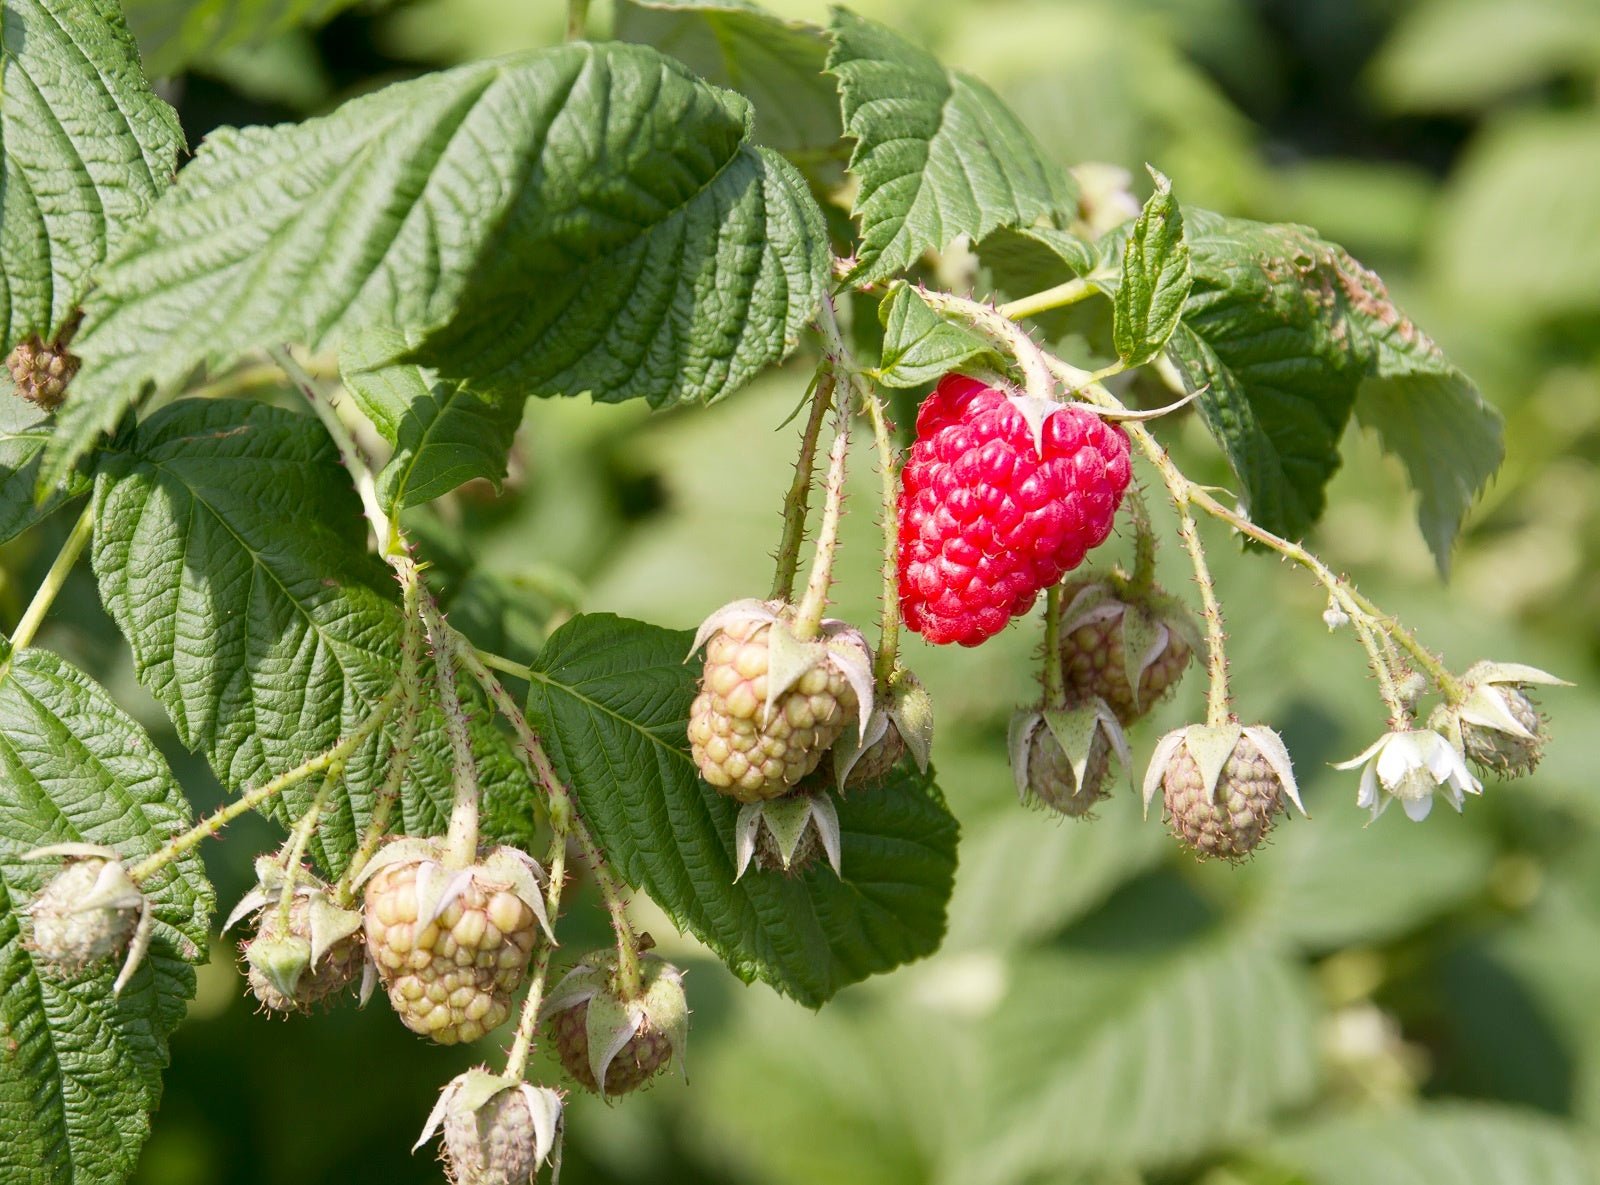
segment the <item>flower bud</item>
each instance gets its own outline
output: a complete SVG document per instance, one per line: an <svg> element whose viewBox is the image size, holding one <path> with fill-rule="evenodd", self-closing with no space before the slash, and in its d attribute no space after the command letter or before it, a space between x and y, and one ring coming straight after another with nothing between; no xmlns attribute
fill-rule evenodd
<svg viewBox="0 0 1600 1185"><path fill-rule="evenodd" d="M72 975L128 947L129 955L114 985L119 993L148 949L150 925L147 902L112 849L86 844L61 844L34 850L23 857L28 859L67 856L69 861L27 908L33 923L29 946L41 959Z"/></svg>

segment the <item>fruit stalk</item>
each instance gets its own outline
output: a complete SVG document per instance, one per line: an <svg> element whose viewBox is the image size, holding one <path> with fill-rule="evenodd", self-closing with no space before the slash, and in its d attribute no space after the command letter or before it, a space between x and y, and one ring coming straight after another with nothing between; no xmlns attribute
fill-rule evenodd
<svg viewBox="0 0 1600 1185"><path fill-rule="evenodd" d="M1043 676L1043 702L1046 709L1053 709L1066 707L1060 651L1060 633L1062 610L1062 589L1059 582L1050 586L1046 594Z"/></svg>
<svg viewBox="0 0 1600 1185"><path fill-rule="evenodd" d="M1078 277L1058 285L998 306L998 312L1007 319L1016 320L1076 304L1097 294L1099 290L1082 277Z"/></svg>
<svg viewBox="0 0 1600 1185"><path fill-rule="evenodd" d="M823 420L834 399L836 379L833 369L826 367L817 373L807 421L801 437L795 468L795 477L785 498L783 511L784 527L778 551L771 598L787 602L792 599L800 549L805 530L817 447Z"/></svg>
<svg viewBox="0 0 1600 1185"><path fill-rule="evenodd" d="M129 878L139 884L205 840L217 834L229 823L239 816L262 805L284 791L348 758L383 722L399 698L398 689L382 700L368 717L347 736L328 749L226 805L170 841L158 851L130 869Z"/></svg>
<svg viewBox="0 0 1600 1185"><path fill-rule="evenodd" d="M819 636L831 581L831 572L842 514L850 427L849 400L836 400L834 441L830 450L822 519L817 538L812 566L805 593L797 609L793 628L794 636L801 641L811 641Z"/></svg>
<svg viewBox="0 0 1600 1185"><path fill-rule="evenodd" d="M423 621L434 652L438 691L452 753L453 779L453 801L447 834L446 865L455 868L464 868L476 860L479 834L479 781L466 714L458 696L455 633L447 624L430 597L422 606Z"/></svg>
<svg viewBox="0 0 1600 1185"><path fill-rule="evenodd" d="M330 764L324 775L322 784L309 806L292 828L282 859L285 876L284 887L276 910L277 934L284 935L289 933L296 884L309 842L317 827L322 812L335 784L342 773L343 760Z"/></svg>
<svg viewBox="0 0 1600 1185"><path fill-rule="evenodd" d="M549 967L554 947L551 942L541 943L536 955L530 985L522 1007L507 1063L506 1076L520 1081L525 1078L527 1060L532 1050L547 982ZM546 895L546 910L553 926L558 918L565 878L566 837L558 834L554 837L546 866L550 875Z"/></svg>
<svg viewBox="0 0 1600 1185"><path fill-rule="evenodd" d="M15 654L29 646L93 533L93 504L85 507L30 601L11 636L11 647L0 667L0 680L8 673Z"/></svg>

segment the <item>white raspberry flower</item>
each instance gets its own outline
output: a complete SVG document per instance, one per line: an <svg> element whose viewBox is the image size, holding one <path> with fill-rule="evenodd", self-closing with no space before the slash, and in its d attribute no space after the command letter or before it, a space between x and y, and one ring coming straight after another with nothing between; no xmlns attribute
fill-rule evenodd
<svg viewBox="0 0 1600 1185"><path fill-rule="evenodd" d="M1431 811L1435 793L1441 793L1459 813L1463 808L1465 794L1482 794L1482 784L1468 769L1463 756L1443 735L1430 729L1390 731L1356 757L1333 766L1341 771L1364 766L1357 805L1370 810L1374 819L1383 813L1391 798L1400 801L1409 819L1423 821Z"/></svg>

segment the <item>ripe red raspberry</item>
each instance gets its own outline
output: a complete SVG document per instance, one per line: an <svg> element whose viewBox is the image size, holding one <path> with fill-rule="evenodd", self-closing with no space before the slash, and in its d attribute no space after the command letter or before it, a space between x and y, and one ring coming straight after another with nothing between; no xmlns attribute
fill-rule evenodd
<svg viewBox="0 0 1600 1185"><path fill-rule="evenodd" d="M902 613L907 626L933 643L979 644L1031 608L1039 591L1054 584L1107 538L1131 473L1125 433L1086 410L1064 406L1050 413L1042 426L1042 457L1027 419L1004 392L957 373L944 378L918 411L917 438L904 471L899 507L899 584Z"/></svg>

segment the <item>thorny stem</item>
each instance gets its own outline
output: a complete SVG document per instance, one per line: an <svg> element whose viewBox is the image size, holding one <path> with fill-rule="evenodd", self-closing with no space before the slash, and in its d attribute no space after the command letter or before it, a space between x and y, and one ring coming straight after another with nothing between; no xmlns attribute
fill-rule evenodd
<svg viewBox="0 0 1600 1185"><path fill-rule="evenodd" d="M1084 278L1078 277L1055 286L998 306L998 312L1007 319L1016 320L1076 304L1097 294L1099 290Z"/></svg>
<svg viewBox="0 0 1600 1185"><path fill-rule="evenodd" d="M1009 348L1023 372L1027 393L1038 398L1051 399L1056 398L1056 386L1051 376L1053 358L1035 343L1029 333L994 306L940 291L927 289L919 286L916 291L931 308L963 317Z"/></svg>
<svg viewBox="0 0 1600 1185"><path fill-rule="evenodd" d="M347 736L328 749L226 805L170 841L159 850L129 870L129 876L136 883L140 883L205 840L217 834L235 818L262 805L284 791L348 758L383 722L399 698L398 690L383 698L366 719Z"/></svg>
<svg viewBox="0 0 1600 1185"><path fill-rule="evenodd" d="M506 1076L519 1082L525 1077L527 1061L532 1049L545 992L553 948L551 943L543 942L536 956L529 989L524 1001L506 1066ZM566 837L557 833L553 840L547 865L549 877L546 895L546 912L553 926L559 914L565 878Z"/></svg>
<svg viewBox="0 0 1600 1185"><path fill-rule="evenodd" d="M401 715L384 780L377 793L362 842L339 882L337 894L340 905L349 906L354 898L353 886L376 852L385 834L409 764L409 756L420 726L420 691L418 677L424 634L418 606L420 576L413 564L405 564L398 573L401 585L404 620L398 690Z"/></svg>
<svg viewBox="0 0 1600 1185"><path fill-rule="evenodd" d="M836 379L832 368L824 368L818 375L795 466L795 477L785 498L783 511L784 527L780 543L771 597L788 603L792 598L800 548L804 535L819 435L824 418L833 400Z"/></svg>
<svg viewBox="0 0 1600 1185"><path fill-rule="evenodd" d="M0 680L8 673L14 655L29 646L93 533L93 505L84 509L30 601L11 636L11 649L0 667Z"/></svg>
<svg viewBox="0 0 1600 1185"><path fill-rule="evenodd" d="M1131 483L1127 495L1127 503L1135 534L1135 561L1131 584L1133 591L1147 594L1153 585L1155 570L1157 539L1153 528L1143 490L1137 483Z"/></svg>
<svg viewBox="0 0 1600 1185"><path fill-rule="evenodd" d="M322 785L306 810L294 825L281 859L286 879L276 910L277 934L286 936L289 932L295 888L309 842L317 827L322 812L335 784L341 775L344 762L340 760L330 764L323 777Z"/></svg>
<svg viewBox="0 0 1600 1185"><path fill-rule="evenodd" d="M1062 586L1058 583L1050 586L1046 594L1044 649L1042 678L1044 706L1047 710L1066 706L1060 655L1060 632L1062 612Z"/></svg>
<svg viewBox="0 0 1600 1185"><path fill-rule="evenodd" d="M372 468L336 410L337 396L325 398L318 392L315 381L293 357L286 346L268 347L267 353L284 372L309 403L331 438L353 480L376 539L379 553L386 561L393 563L397 555L404 554L404 547L397 530L378 503Z"/></svg>
<svg viewBox="0 0 1600 1185"><path fill-rule="evenodd" d="M829 464L825 481L823 512L807 587L796 613L793 630L795 637L802 641L810 641L818 636L831 582L831 574L842 514L850 429L850 408L848 399L837 401L834 439L829 456Z"/></svg>
<svg viewBox="0 0 1600 1185"><path fill-rule="evenodd" d="M421 606L421 613L434 653L439 697L452 752L453 776L453 801L448 830L445 861L448 867L464 868L476 858L479 835L479 782L466 713L461 703L457 686L457 635L428 597Z"/></svg>
<svg viewBox="0 0 1600 1185"><path fill-rule="evenodd" d="M570 794L556 773L538 737L521 710L467 639L446 625L443 633L461 665L478 683L498 713L510 724L523 754L546 792L552 829L558 837L571 837L594 878L607 908L617 938L619 957L618 989L628 998L629 989L636 995L639 988L638 943L626 919L626 895L595 840L579 814Z"/></svg>
<svg viewBox="0 0 1600 1185"><path fill-rule="evenodd" d="M899 482L895 454L881 397L873 390L864 401L872 425L881 478L883 555L879 645L875 656L874 673L879 686L884 686L893 674L897 662L900 613L898 590L898 516Z"/></svg>

